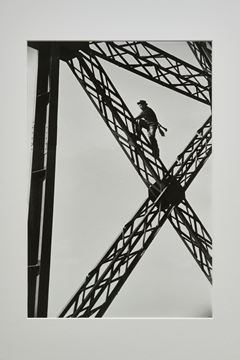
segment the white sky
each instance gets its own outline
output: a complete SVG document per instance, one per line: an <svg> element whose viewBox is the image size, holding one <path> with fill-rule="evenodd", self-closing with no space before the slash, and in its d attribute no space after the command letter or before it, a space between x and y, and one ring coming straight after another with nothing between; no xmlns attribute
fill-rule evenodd
<svg viewBox="0 0 240 360"><path fill-rule="evenodd" d="M147 189L113 137L81 87L65 64L61 62L59 101L57 158L51 271L49 309L49 316L56 317L73 294L79 287L87 274L96 264L115 239L124 225L133 215L147 196ZM211 315L211 286L170 224L166 222L141 260L111 305L105 315L111 317L202 317ZM210 110L208 106L137 76L106 62L101 62L134 116L140 112L136 103L140 99L145 99L157 114L159 121L169 129L164 139L158 135L161 159L167 167L171 166L177 156L189 142L197 130L209 116ZM187 191L187 198L207 229L211 234L211 160L210 158ZM34 91L36 68L36 55L34 50L28 49L29 74L28 89L29 99L28 116L29 122L29 145L31 140L31 129L34 113ZM158 44L164 50L193 64L198 65L186 43L178 42L165 43Z"/></svg>

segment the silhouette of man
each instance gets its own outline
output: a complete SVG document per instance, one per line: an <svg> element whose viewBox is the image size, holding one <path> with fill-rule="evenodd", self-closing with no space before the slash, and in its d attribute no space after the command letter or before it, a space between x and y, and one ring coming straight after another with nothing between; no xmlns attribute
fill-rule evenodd
<svg viewBox="0 0 240 360"><path fill-rule="evenodd" d="M145 100L141 100L137 103L142 111L141 112L134 120L136 121L135 132L136 130L136 135L140 138L142 130L144 127L147 131L148 137L153 150L153 154L155 157L159 157L159 150L156 138L155 139L157 127L158 128L159 128L160 133L162 136L166 136L163 130L167 131L167 129L160 124L157 119L155 112L150 108Z"/></svg>

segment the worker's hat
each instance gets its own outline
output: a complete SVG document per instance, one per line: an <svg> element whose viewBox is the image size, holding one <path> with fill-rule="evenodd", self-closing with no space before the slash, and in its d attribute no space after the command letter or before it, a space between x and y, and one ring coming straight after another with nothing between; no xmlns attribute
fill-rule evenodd
<svg viewBox="0 0 240 360"><path fill-rule="evenodd" d="M141 100L137 102L138 106L140 104L143 104L148 105L146 101L145 100Z"/></svg>

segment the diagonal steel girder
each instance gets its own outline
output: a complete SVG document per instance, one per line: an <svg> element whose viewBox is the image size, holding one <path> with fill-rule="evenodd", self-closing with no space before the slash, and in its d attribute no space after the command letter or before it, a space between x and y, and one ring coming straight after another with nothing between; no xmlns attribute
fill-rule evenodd
<svg viewBox="0 0 240 360"><path fill-rule="evenodd" d="M169 198L173 190L168 186L155 198L150 195L133 217L123 228L120 234L97 265L87 276L80 288L68 303L61 313L59 317L89 317L94 316L99 317L103 315L123 285L166 220L168 218L183 240L188 249L206 276L210 279L211 275L211 260L210 251L212 247L211 237L207 232L188 203L184 198L176 208ZM184 182L185 174L182 170L189 161L189 156L181 155L182 167L177 160L178 166L176 174L179 180ZM194 138L185 149L186 155L190 153L199 136L199 131ZM186 227L184 223L184 214L191 218L192 228ZM205 126L200 129L200 133L204 132L208 126L209 121L207 121ZM203 150L206 154L206 159L210 154L210 148ZM193 240L192 232L197 231L198 237ZM169 171L174 172L175 163ZM192 150L196 155L196 149L198 146Z"/></svg>
<svg viewBox="0 0 240 360"><path fill-rule="evenodd" d="M65 307L59 316L60 317L101 317L105 312L147 249L173 209L174 205L169 204L163 209L159 209L159 203L164 195L164 191L153 201L148 197L134 216L124 227L122 231L106 253L96 266L88 274L85 280L79 289ZM186 236L186 245L191 253L195 256L198 251L202 261L208 263L208 251L211 247L211 242L207 242L206 238L202 244L197 243L193 245ZM205 264L209 269L211 265Z"/></svg>
<svg viewBox="0 0 240 360"><path fill-rule="evenodd" d="M167 218L173 207L170 203L166 208L160 211L157 203L163 195L163 192L159 197L153 201L150 198L146 199L134 216L124 227L122 231L109 249L97 265L87 276L84 282L80 288L61 312L60 317L101 317L107 309L118 292L143 255L146 250Z"/></svg>
<svg viewBox="0 0 240 360"><path fill-rule="evenodd" d="M209 73L190 64L160 49L151 43L143 41L135 41L113 42L108 41L106 42L90 42L89 46L92 54L139 75L159 84L203 103L210 105L211 101L211 77Z"/></svg>
<svg viewBox="0 0 240 360"><path fill-rule="evenodd" d="M154 202L149 197L143 204L132 219L125 225L122 231L110 248L99 262L95 268L90 271L80 288L64 308L59 317L101 317L105 312L147 249L173 209L174 205L169 204L163 209L159 209L159 203L164 195L163 191ZM194 244L186 237L186 244L190 252L195 256L199 252L202 262L208 262L208 249L211 248L211 243L198 243ZM209 263L204 265L210 268Z"/></svg>
<svg viewBox="0 0 240 360"><path fill-rule="evenodd" d="M91 271L85 283L80 289L67 306L60 316L64 316L70 311L70 316L93 316L91 315L101 316L112 300L130 272L130 268L126 271L125 275L118 278L109 277L108 270L99 282L100 270L101 266L106 263L106 255L102 264L100 261L97 272ZM209 235L186 200L183 200L180 208L175 211L170 220L177 231L207 277L211 280L211 257L208 252L211 247L211 239ZM172 173L179 180L182 173L182 180L186 188L196 175L202 165L211 153L211 147L208 143L211 138L211 120L209 119L199 131L173 166L168 173L161 162L160 170L166 175L166 180L172 178ZM116 109L110 106L110 113L114 114L113 119L106 118L107 108L110 102L106 98L101 89L97 86L94 93L94 87L89 80L89 71L84 72L85 66L79 61L80 69L80 73L71 60L69 63L71 69L85 89L87 93L122 147L124 151L128 148L128 156L133 164L135 158L131 158L132 150L130 145L126 146L129 139L134 143L131 139L131 133L125 128L127 135L125 139L122 135L120 129L113 120L115 117L121 125L121 117L116 116ZM108 94L116 95L110 87L109 79L106 79L103 72L101 75L101 81L105 79L108 89ZM95 305L99 298L102 299L102 295L106 290L108 294L103 305ZM140 153L145 162L144 156L141 152L141 146L147 147L147 142L139 147L135 143L135 151ZM140 259L139 251L127 254L133 258ZM196 160L198 160L198 165L194 171L188 171ZM148 183L150 178L147 173L149 169L145 167L146 176L142 178ZM113 282L117 283L110 295L110 288ZM113 274L113 269L116 264L115 260L109 268ZM118 240L114 243L113 248L117 249ZM186 216L191 220L186 226ZM83 301L79 307L79 300L81 295ZM150 236L151 242L154 236L151 232ZM146 237L146 233L142 231L141 235ZM90 292L92 293L86 298L84 296ZM81 72L84 79L78 76ZM152 191L153 187L154 184L149 186ZM162 223L155 228L160 228ZM159 166L158 161L154 164ZM138 171L141 177L142 173ZM91 68L94 69L93 63ZM136 165L137 161L134 165L138 169ZM150 197L147 201L151 201ZM132 230L130 234L134 234ZM93 284L89 284L92 280ZM134 263L139 262L135 260ZM170 216L171 212L167 215ZM112 128L114 122L114 127Z"/></svg>
<svg viewBox="0 0 240 360"><path fill-rule="evenodd" d="M78 59L80 71L76 73L77 69L71 60L71 68L78 80L82 85L107 125L127 155L144 182L148 187L150 191L159 192L167 185L173 182L173 176L178 175L173 171L169 174L160 159L156 159L152 154L150 145L145 139L138 145L135 144L135 153L129 145L129 138L131 143L134 143L133 134L130 132L133 125L133 118L129 110L105 72L98 60L91 55L83 53ZM193 170L189 164L195 160L197 165L197 154L200 152L197 144L196 151L191 156L187 155L184 179L187 179L184 184L180 184L186 189L190 182L196 175L199 170L204 163L203 159L199 156L201 166L198 166ZM203 141L209 142L211 138L211 119L209 119L203 127L199 131L197 139L201 139L201 145L200 150L205 148L206 144ZM191 223L190 219L186 217L185 219L187 226L191 228ZM195 138L186 149L191 149L196 139ZM209 156L211 148L207 147L207 151L204 152L205 155ZM206 129L206 135L202 138L203 129ZM173 169L175 169L179 166L175 163ZM194 231L192 236L197 237L197 235ZM82 75L82 81L79 76L80 72ZM184 152L188 155L188 150ZM162 180L164 176L164 183ZM178 157L181 158L182 154Z"/></svg>
<svg viewBox="0 0 240 360"><path fill-rule="evenodd" d="M96 58L88 54L83 53L76 61L69 61L68 63L72 71L86 92L114 136L126 154L140 176L150 190L154 189L159 191L165 186L162 181L163 177L165 182L170 182L174 176L179 181L177 174L179 174L178 168L186 161L184 169L181 169L181 176L185 171L184 181L180 184L186 189L189 185L191 180L196 174L196 169L187 172L190 168L192 163L197 160L197 156L211 139L211 116L199 130L197 134L180 155L169 172L167 170L161 160L154 157L152 153L152 149L148 140L144 137L140 143L136 144L134 138L133 127L134 123L132 115L124 102L99 62ZM191 154L196 149L195 155ZM199 155L202 164L204 163ZM210 144L207 149L211 149ZM200 151L197 147L200 146Z"/></svg>

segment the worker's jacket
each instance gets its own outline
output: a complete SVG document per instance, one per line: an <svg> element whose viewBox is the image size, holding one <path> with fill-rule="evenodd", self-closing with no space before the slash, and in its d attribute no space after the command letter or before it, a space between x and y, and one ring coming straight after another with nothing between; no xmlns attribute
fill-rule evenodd
<svg viewBox="0 0 240 360"><path fill-rule="evenodd" d="M158 121L155 113L150 107L146 107L135 119L144 119L144 120L148 125L153 124L158 124Z"/></svg>

